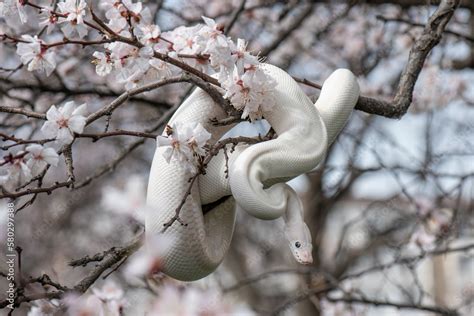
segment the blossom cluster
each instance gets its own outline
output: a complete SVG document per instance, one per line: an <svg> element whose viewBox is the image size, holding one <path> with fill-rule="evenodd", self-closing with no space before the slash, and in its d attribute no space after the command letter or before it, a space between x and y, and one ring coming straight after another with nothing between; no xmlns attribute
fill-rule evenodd
<svg viewBox="0 0 474 316"><path fill-rule="evenodd" d="M58 155L54 149L49 147L45 147L39 144L30 144L26 149L15 154L10 153L2 158L0 161L1 170L0 179L0 185L7 187L12 187L30 180L34 176L38 175L47 165L57 166L59 159Z"/></svg>
<svg viewBox="0 0 474 316"><path fill-rule="evenodd" d="M97 74L104 76L114 71L118 81L124 83L127 90L152 79L168 76L180 70L155 57L155 52L174 58L202 72L217 76L219 82L226 92L224 96L229 99L236 109L243 111L242 118L258 119L262 117L264 111L270 111L274 103L271 91L275 88L276 82L262 70L257 56L250 54L246 49L246 42L242 39L238 39L236 44L223 33L223 27L210 18L203 17L205 24L200 24L190 27L179 27L169 32L161 33L160 27L149 22L149 13L136 4L131 15L135 17L133 24L137 31L137 36L143 47L139 48L122 42L105 43L105 52L96 51L94 54ZM109 19L108 26L121 35L127 37L131 35L122 16L121 10L122 6L111 6L105 2L107 10L106 15Z"/></svg>
<svg viewBox="0 0 474 316"><path fill-rule="evenodd" d="M221 86L225 91L225 95L238 110L242 110L242 118L258 119L262 117L264 112L271 110L274 100L271 92L276 85L275 81L262 70L257 56L250 54L243 39L238 39L236 43L224 34L224 27L208 17L202 17L205 23L189 27L180 26L170 31L162 33L160 27L154 23L150 10L141 3L130 0L107 0L99 2L99 7L104 10L106 19L105 27L114 33L133 42L122 41L114 39L104 44L104 51L94 51L92 63L96 65L96 73L100 76L105 76L113 72L119 83L124 84L126 89L131 89L146 82L166 77L181 71L178 67L171 65L157 57L165 55L180 61L206 74L216 76ZM57 3L57 11L47 7L40 7L40 26L46 27L48 35L58 25L66 39L65 44L70 40L76 41L92 36L91 27L87 22L89 15L86 0L64 0ZM53 47L62 45L49 45L37 36L23 35L17 45L17 52L23 64L28 66L28 71L43 70L48 76L56 69L57 57ZM6 0L0 8L0 16L12 15L17 12L26 23L25 2Z"/></svg>
<svg viewBox="0 0 474 316"><path fill-rule="evenodd" d="M41 20L39 25L47 27L47 34L51 33L55 26L60 23L63 35L68 38L77 36L80 40L88 35L88 29L84 20L86 13L87 3L83 0L78 1L74 0L66 0L57 3L58 13L49 8L40 9L40 16ZM20 57L23 64L28 66L29 71L37 70L44 71L48 77L56 67L56 55L45 43L42 39L39 39L37 35L33 36L25 34L21 38L17 46L17 53ZM6 0L0 8L0 16L8 16L18 12L23 23L27 22L27 17L24 11L25 1L18 1Z"/></svg>
<svg viewBox="0 0 474 316"><path fill-rule="evenodd" d="M194 173L197 171L196 167L206 153L207 143L211 136L211 134L199 123L187 123L177 122L172 124L172 126L168 125L165 130L165 136L157 136L157 146L166 146L168 147L163 154L164 157L169 164L172 161L176 161L184 165L187 171Z"/></svg>
<svg viewBox="0 0 474 316"><path fill-rule="evenodd" d="M107 0L99 2L99 7L104 10L106 20L105 27L122 38L136 39L135 43L125 41L113 40L104 44L104 51L95 51L92 56L98 76L113 74L119 83L130 89L159 78L165 78L182 70L156 57L166 55L204 73L216 77L224 91L224 97L229 99L235 108L242 111L242 118L261 119L265 111L270 111L275 102L272 92L276 85L275 81L264 72L257 57L247 52L247 43L242 39L238 39L236 43L224 34L224 27L208 17L202 17L205 23L189 27L178 27L173 30L162 33L158 25L153 23L150 10L141 3L130 0ZM165 157L168 162L172 159L184 163L189 171L195 172L198 160L204 155L204 145L211 135L200 125L191 127L177 124L166 137L158 137L158 146L171 146L165 153ZM40 10L41 18L40 25L47 28L47 34L51 33L58 24L67 40L79 40L89 36L90 25L85 21L89 16L85 0L64 0L57 3L57 11L45 7ZM43 134L61 144L71 144L75 133L81 133L86 123L84 115L87 106L82 105L75 110L73 102L69 102L61 109L52 106L47 113L47 121L42 128ZM17 53L29 71L43 71L49 76L56 68L56 54L53 47L60 46L48 44L36 35L22 35L17 44ZM25 4L21 1L5 1L0 9L0 15L24 14Z"/></svg>
<svg viewBox="0 0 474 316"><path fill-rule="evenodd" d="M21 35L22 42L18 43L17 48L17 54L20 55L21 60L24 65L28 65L28 71L39 70L44 70L48 76L53 72L56 67L55 54L53 51L46 49L45 45L43 40L39 39L36 35L33 37L30 35Z"/></svg>
<svg viewBox="0 0 474 316"><path fill-rule="evenodd" d="M0 185L7 187L12 187L19 184L23 184L41 173L47 165L58 166L59 157L57 152L53 147L49 147L39 144L32 144L26 147L24 151L20 151L14 154L10 153L0 160L1 173L0 174ZM77 107L73 101L69 101L58 109L53 104L45 115L47 119L41 129L42 133L50 140L55 140L55 144L62 146L71 143L74 138L74 133L82 133L86 122L85 114L87 110L87 105L83 104Z"/></svg>

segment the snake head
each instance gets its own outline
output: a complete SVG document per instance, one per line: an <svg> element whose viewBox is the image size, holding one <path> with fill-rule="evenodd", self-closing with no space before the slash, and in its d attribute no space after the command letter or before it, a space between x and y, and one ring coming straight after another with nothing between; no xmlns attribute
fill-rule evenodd
<svg viewBox="0 0 474 316"><path fill-rule="evenodd" d="M298 263L306 265L313 263L312 252L312 248L311 235L309 229L305 223L301 223L296 227L287 227L286 236L289 243L290 249L294 257Z"/></svg>
<svg viewBox="0 0 474 316"><path fill-rule="evenodd" d="M297 261L298 263L306 265L310 264L313 262L312 253L312 244L298 240L295 240L290 242L290 248L292 253L294 257Z"/></svg>

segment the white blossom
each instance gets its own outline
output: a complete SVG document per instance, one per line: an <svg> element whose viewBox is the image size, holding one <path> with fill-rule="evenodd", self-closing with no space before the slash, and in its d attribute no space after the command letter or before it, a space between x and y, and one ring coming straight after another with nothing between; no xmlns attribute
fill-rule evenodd
<svg viewBox="0 0 474 316"><path fill-rule="evenodd" d="M168 33L171 38L172 38L173 42L173 48L176 52L184 54L201 54L205 46L200 48L196 43L196 37L199 31L202 27L202 25L195 25L197 26L190 27L180 26L176 28L171 32Z"/></svg>
<svg viewBox="0 0 474 316"><path fill-rule="evenodd" d="M128 25L128 18L133 25L146 24L151 22L152 18L150 10L147 8L143 8L142 2L138 1L134 3L130 0L115 1L115 0L100 1L100 6L106 11L105 15L108 20L107 26L111 28L114 32L121 33Z"/></svg>
<svg viewBox="0 0 474 316"><path fill-rule="evenodd" d="M47 28L47 34L50 34L56 25L57 25L59 17L50 10L48 9L42 9L40 15L40 20L39 25L42 27L46 26Z"/></svg>
<svg viewBox="0 0 474 316"><path fill-rule="evenodd" d="M134 88L143 82L144 78L151 66L150 61L153 56L153 48L146 46L138 50L133 51L134 55L127 58L127 62L119 70L117 77L120 83L125 83L125 88L128 89Z"/></svg>
<svg viewBox="0 0 474 316"><path fill-rule="evenodd" d="M196 159L205 155L205 146L212 135L199 123L185 123L175 122L172 126L167 128L167 136L157 136L157 146L169 146L163 154L164 157L169 164L172 161L177 161L184 164L187 171L195 172L197 163Z"/></svg>
<svg viewBox="0 0 474 316"><path fill-rule="evenodd" d="M105 76L111 72L113 68L113 65L110 56L110 54L97 51L93 53L93 57L95 57L95 58L92 63L96 65L96 73L100 76Z"/></svg>
<svg viewBox="0 0 474 316"><path fill-rule="evenodd" d="M36 35L33 37L30 35L22 35L22 42L17 43L17 54L20 55L21 60L24 65L28 65L28 71L38 70L44 71L48 77L56 67L55 55L52 51L47 49L42 40L38 39Z"/></svg>
<svg viewBox="0 0 474 316"><path fill-rule="evenodd" d="M172 72L170 67L169 64L163 61L156 58L153 58L149 60L150 67L151 66L155 70L158 78L164 78L170 76Z"/></svg>
<svg viewBox="0 0 474 316"><path fill-rule="evenodd" d="M243 73L246 68L250 68L258 66L259 62L257 57L252 55L246 50L247 44L245 40L238 38L236 46L232 48L232 59L236 66L239 73Z"/></svg>
<svg viewBox="0 0 474 316"><path fill-rule="evenodd" d="M236 109L243 110L242 118L250 117L251 120L260 119L265 111L269 111L273 108L275 101L272 94L276 83L273 79L265 74L261 68L248 69L243 75L240 75L237 67L235 67L232 76L223 82L222 85L226 90L224 97L228 98Z"/></svg>
<svg viewBox="0 0 474 316"><path fill-rule="evenodd" d="M180 162L185 162L192 157L192 152L187 144L187 140L192 136L185 133L182 128L184 125L178 122L172 125L167 127L168 132L168 136L157 136L157 146L169 146L163 154L169 164L172 159ZM186 132L190 131L186 128Z"/></svg>
<svg viewBox="0 0 474 316"><path fill-rule="evenodd" d="M59 144L68 144L72 142L74 133L82 133L86 123L86 119L85 115L87 110L87 106L85 103L76 108L73 101L65 102L65 105L58 110L54 104L46 113L47 119L41 130L46 137L56 139Z"/></svg>
<svg viewBox="0 0 474 316"><path fill-rule="evenodd" d="M230 38L226 37L223 33L223 29L222 25L218 24L213 20L206 17L202 17L206 24L205 26L200 29L195 39L196 45L205 48L201 51L205 54L209 54L210 58L211 66L215 68L219 68L223 66L228 69L233 67L232 52L232 48L233 44Z"/></svg>
<svg viewBox="0 0 474 316"><path fill-rule="evenodd" d="M192 151L196 154L202 156L204 156L206 153L205 147L208 141L211 137L211 135L201 124L197 124L192 131L191 130L192 135L188 140L188 144Z"/></svg>
<svg viewBox="0 0 474 316"><path fill-rule="evenodd" d="M60 18L60 23L65 23L63 27L61 28L64 34L68 37L72 35L76 32L80 38L86 37L88 30L84 22L83 18L86 14L86 10L87 4L84 0L66 0L63 2L59 2L58 6L60 13L67 15L65 18Z"/></svg>
<svg viewBox="0 0 474 316"><path fill-rule="evenodd" d="M161 32L160 28L157 25L153 24L149 24L147 25L140 25L138 28L139 32L138 37L141 42L146 45L152 43L158 43Z"/></svg>
<svg viewBox="0 0 474 316"><path fill-rule="evenodd" d="M16 185L20 183L24 183L28 181L33 177L30 170L26 163L25 157L27 153L23 152L20 152L15 155L11 153L3 158L0 162L1 170L2 174L0 176L0 185L4 186L9 187Z"/></svg>
<svg viewBox="0 0 474 316"><path fill-rule="evenodd" d="M53 148L46 148L41 145L37 144L32 144L25 148L28 153L27 158L29 158L26 165L30 168L32 175L37 176L35 175L39 174L46 165L49 164L53 166L57 166L59 160L59 156Z"/></svg>
<svg viewBox="0 0 474 316"><path fill-rule="evenodd" d="M132 57L138 55L138 48L128 44L120 42L112 42L114 43L105 44L104 47L110 51L110 57L116 68L121 68L127 65L127 60Z"/></svg>
<svg viewBox="0 0 474 316"><path fill-rule="evenodd" d="M4 0L4 1L0 3L0 17L6 17L13 16L16 14L18 14L22 23L26 23L27 21L27 17L26 13L24 9L25 4L24 2L26 1L14 0Z"/></svg>

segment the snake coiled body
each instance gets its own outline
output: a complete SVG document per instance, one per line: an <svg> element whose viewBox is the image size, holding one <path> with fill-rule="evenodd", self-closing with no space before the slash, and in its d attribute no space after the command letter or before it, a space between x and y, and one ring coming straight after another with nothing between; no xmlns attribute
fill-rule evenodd
<svg viewBox="0 0 474 316"><path fill-rule="evenodd" d="M274 92L276 103L272 110L263 115L277 133L278 138L248 146L238 146L230 156L227 166L223 152L213 158L207 167L206 174L199 177L181 210L180 217L187 225L174 224L163 233L172 237L173 243L163 259L162 272L179 280L190 281L200 279L214 271L224 258L232 238L235 222L235 203L250 214L261 219L275 219L302 206L295 192L284 182L313 169L323 158L329 145L336 137L345 124L359 97L359 89L356 79L350 71L342 69L337 70L325 81L319 98L315 106L298 85L286 72L272 65L264 64L262 69L277 82ZM164 224L170 220L186 193L189 176L184 167L177 162L167 163L163 156L165 148L157 147L150 172L147 196L146 232L148 236L161 233ZM212 134L210 144L216 143L233 125L214 127L210 121L213 118L222 119L226 117L225 111L201 89L196 89L183 103L169 122L200 123ZM230 196L204 215L200 206L218 201L226 196ZM229 167L229 177L225 178L225 169Z"/></svg>

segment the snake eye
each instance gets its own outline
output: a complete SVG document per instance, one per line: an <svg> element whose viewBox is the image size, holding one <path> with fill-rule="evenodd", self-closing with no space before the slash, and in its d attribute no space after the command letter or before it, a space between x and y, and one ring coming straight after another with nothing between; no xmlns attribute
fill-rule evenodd
<svg viewBox="0 0 474 316"><path fill-rule="evenodd" d="M298 240L295 244L296 249L297 248L300 248L301 246L301 244Z"/></svg>

